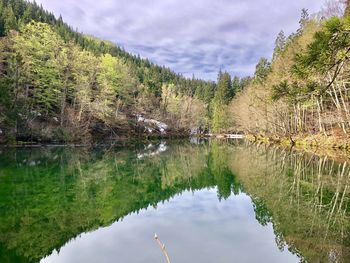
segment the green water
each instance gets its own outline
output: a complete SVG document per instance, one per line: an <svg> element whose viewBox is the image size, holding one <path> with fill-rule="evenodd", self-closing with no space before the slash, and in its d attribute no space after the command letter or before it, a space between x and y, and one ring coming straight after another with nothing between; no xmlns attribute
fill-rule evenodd
<svg viewBox="0 0 350 263"><path fill-rule="evenodd" d="M153 237L156 232L166 248L172 262L350 262L350 174L350 168L346 162L336 162L329 158L281 149L276 147L258 146L241 141L223 142L212 141L198 144L168 141L136 146L89 149L85 148L53 147L29 149L0 149L0 262L166 262L163 254Z"/></svg>

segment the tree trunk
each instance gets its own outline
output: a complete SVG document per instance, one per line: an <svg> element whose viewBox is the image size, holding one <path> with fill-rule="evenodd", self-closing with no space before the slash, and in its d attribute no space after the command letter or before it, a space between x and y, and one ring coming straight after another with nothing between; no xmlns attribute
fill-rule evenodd
<svg viewBox="0 0 350 263"><path fill-rule="evenodd" d="M323 130L322 119L321 112L321 108L319 100L319 98L316 99L317 104L318 118L319 128L319 132L321 132L322 134Z"/></svg>
<svg viewBox="0 0 350 263"><path fill-rule="evenodd" d="M63 95L61 101L61 105L60 122L60 126L63 127L64 121L66 104L67 94L67 90L66 85L63 91Z"/></svg>

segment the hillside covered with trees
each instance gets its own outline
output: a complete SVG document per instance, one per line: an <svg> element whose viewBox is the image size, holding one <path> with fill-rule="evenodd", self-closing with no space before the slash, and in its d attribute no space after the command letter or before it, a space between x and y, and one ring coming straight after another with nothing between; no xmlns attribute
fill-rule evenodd
<svg viewBox="0 0 350 263"><path fill-rule="evenodd" d="M278 34L272 59L260 58L254 76L242 78L220 71L216 82L184 77L163 66L159 66L137 55L132 55L113 43L80 33L64 23L62 17L58 18L35 3L21 0L0 0L0 143L9 143L21 141L40 142L89 142L107 139L153 136L187 136L191 130L215 133L239 132L265 138L288 141L293 144L300 138L311 143L325 139L331 146L339 139L346 140L350 131L349 81L350 23L349 1L338 0L328 1L325 7L319 14L311 15L303 9L297 32L288 36L282 31ZM166 124L166 134L156 126L159 122ZM148 119L151 127L141 121Z"/></svg>
<svg viewBox="0 0 350 263"><path fill-rule="evenodd" d="M204 81L196 78L188 79L163 66L156 65L147 60L128 53L112 43L79 33L63 22L62 17L57 18L37 4L20 0L0 0L0 142L5 143L20 141L45 142L89 142L95 139L114 138L137 136L149 136L149 130L137 121L139 116L167 123L170 135L187 135L191 129L200 127L203 131L211 129L211 119L214 119L214 129L222 126L222 107L225 107L244 82L236 78L233 86L229 73L219 73L219 85L211 81ZM156 130L155 135L161 135Z"/></svg>
<svg viewBox="0 0 350 263"><path fill-rule="evenodd" d="M278 35L272 61L262 61L258 64L256 74L249 86L240 92L231 103L229 107L236 128L243 132L259 137L270 138L277 140L288 140L292 144L299 142L310 144L323 144L334 147L347 147L347 140L350 129L350 99L349 95L350 65L350 12L349 1L329 1L320 14L310 16L304 9L300 23L300 27L297 32L287 37L283 31Z"/></svg>

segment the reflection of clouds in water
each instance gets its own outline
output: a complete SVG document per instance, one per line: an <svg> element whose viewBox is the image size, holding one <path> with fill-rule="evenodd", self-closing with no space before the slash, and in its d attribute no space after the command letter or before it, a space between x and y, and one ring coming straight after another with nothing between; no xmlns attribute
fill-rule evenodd
<svg viewBox="0 0 350 263"><path fill-rule="evenodd" d="M166 151L168 148L166 144L166 142L162 142L158 145L154 146L153 144L149 144L149 145L145 147L145 151L141 153L138 153L137 156L138 159L144 159L142 158L158 155Z"/></svg>
<svg viewBox="0 0 350 263"><path fill-rule="evenodd" d="M157 209L150 208L141 210L138 214L134 213L108 227L86 234L72 241L62 248L60 254L55 253L42 261L51 263L58 262L163 262L163 256L153 239L154 233L158 234L166 246L172 262L232 262L261 262L262 257L267 262L298 262L298 258L286 250L283 252L279 251L275 243L275 238L271 224L264 227L257 222L250 197L245 194L230 197L224 201L218 202L216 189L208 189L193 193L188 191L173 198L168 202L158 205Z"/></svg>

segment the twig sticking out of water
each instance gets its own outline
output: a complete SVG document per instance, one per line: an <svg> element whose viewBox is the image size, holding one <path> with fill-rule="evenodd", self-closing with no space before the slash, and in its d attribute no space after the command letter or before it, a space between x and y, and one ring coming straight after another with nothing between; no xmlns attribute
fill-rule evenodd
<svg viewBox="0 0 350 263"><path fill-rule="evenodd" d="M165 256L167 261L167 263L170 263L170 259L166 250L165 245L164 243L163 245L161 241L160 241L158 236L157 235L156 233L154 236L154 238L157 242L161 250Z"/></svg>

